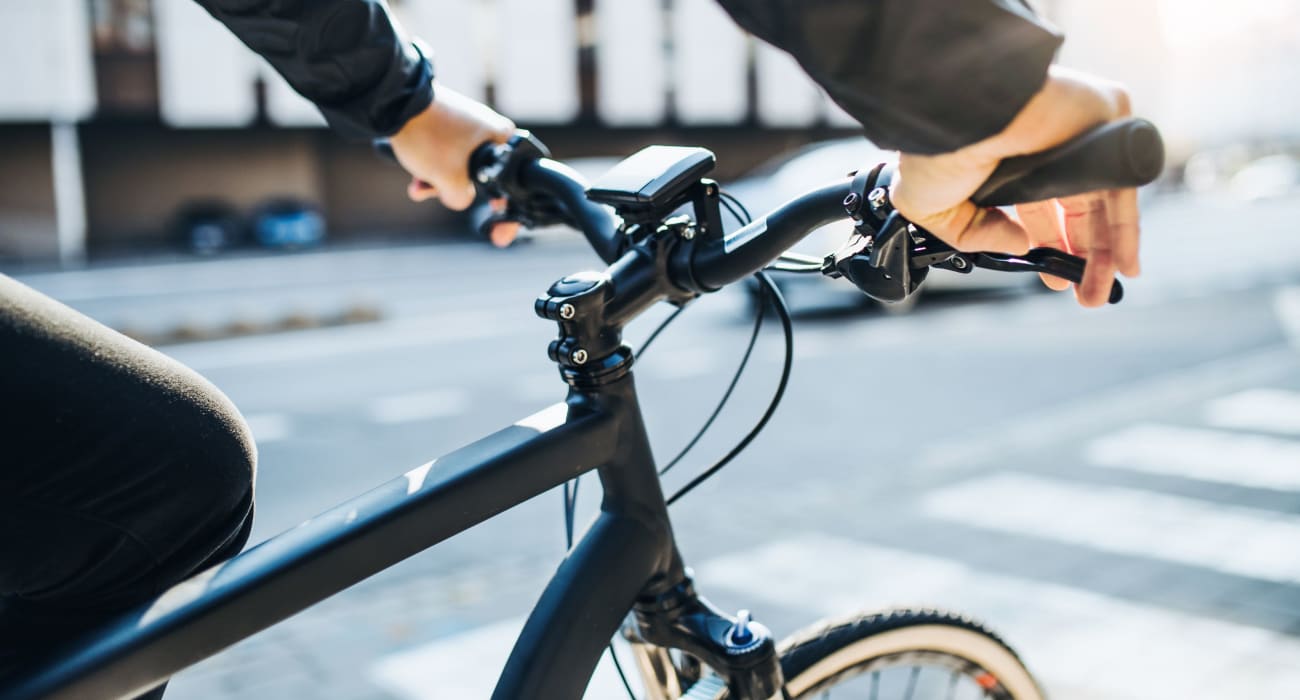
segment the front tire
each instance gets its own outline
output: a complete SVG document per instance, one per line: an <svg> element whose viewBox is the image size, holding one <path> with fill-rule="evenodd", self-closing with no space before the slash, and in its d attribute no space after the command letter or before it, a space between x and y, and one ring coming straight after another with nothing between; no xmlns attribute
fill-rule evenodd
<svg viewBox="0 0 1300 700"><path fill-rule="evenodd" d="M944 611L903 609L852 617L820 624L801 632L781 644L780 653L788 696L793 700L800 698L846 698L914 700L944 700L986 697L995 700L1044 700L1041 689L1013 650L995 634L969 618Z"/></svg>
<svg viewBox="0 0 1300 700"><path fill-rule="evenodd" d="M1044 700L1043 692L1013 650L993 632L967 617L938 610L898 609L828 621L809 627L781 643L779 650L788 700ZM707 678L684 697L730 700L720 677Z"/></svg>

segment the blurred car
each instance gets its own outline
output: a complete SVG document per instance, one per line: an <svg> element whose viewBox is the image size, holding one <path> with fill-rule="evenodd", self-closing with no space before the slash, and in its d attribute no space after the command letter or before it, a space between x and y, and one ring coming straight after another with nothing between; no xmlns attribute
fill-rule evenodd
<svg viewBox="0 0 1300 700"><path fill-rule="evenodd" d="M317 246L323 242L326 236L325 218L320 210L310 203L294 198L269 199L254 211L252 228L254 238L260 246L276 249L293 249Z"/></svg>
<svg viewBox="0 0 1300 700"><path fill-rule="evenodd" d="M1272 154L1252 161L1243 166L1232 176L1228 186L1233 195L1245 201L1257 201L1288 196L1300 192L1300 160L1290 154Z"/></svg>
<svg viewBox="0 0 1300 700"><path fill-rule="evenodd" d="M862 138L850 138L811 144L790 154L777 157L732 184L724 184L723 189L738 198L755 218L812 189L856 170L898 159L895 152L879 149ZM903 313L914 307L922 291L947 290L983 290L1028 288L1037 275L998 273L986 270L975 270L967 275L933 268L919 291L898 304L875 303L888 313ZM813 295L804 292L816 292L817 301L825 302L852 293L866 300L870 300L848 282L829 278L819 274L779 274L774 277L784 293L802 299ZM840 248L849 238L853 227L847 222L837 222L814 231L791 250L796 253L820 259Z"/></svg>
<svg viewBox="0 0 1300 700"><path fill-rule="evenodd" d="M220 200L200 200L182 206L174 216L171 225L173 237L184 247L198 255L212 255L242 244L246 234L246 222L233 205Z"/></svg>

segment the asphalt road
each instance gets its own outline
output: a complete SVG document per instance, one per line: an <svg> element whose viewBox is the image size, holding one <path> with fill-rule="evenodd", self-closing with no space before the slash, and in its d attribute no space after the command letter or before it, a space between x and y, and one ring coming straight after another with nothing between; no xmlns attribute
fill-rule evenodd
<svg viewBox="0 0 1300 700"><path fill-rule="evenodd" d="M825 615L910 602L962 609L983 618L1016 646L1056 699L1289 697L1300 682L1300 238L1286 229L1300 202L1273 202L1236 211L1171 199L1157 202L1147 219L1146 272L1120 306L1085 312L1060 295L1017 292L932 296L906 317L847 310L798 314L793 381L774 422L745 455L672 511L681 545L707 596L728 608L750 607L781 636ZM414 247L114 268L30 276L24 280L112 324L131 317L208 319L338 308L361 301L383 314L376 322L163 347L209 377L241 406L260 442L257 541L276 534L370 487L563 398L564 388L544 354L554 329L533 315L530 302L556 277L594 265L594 257L571 242L547 242L501 252L475 246ZM558 492L522 505L176 677L169 698L485 698L518 625L565 550ZM726 292L698 302L659 340L636 372L658 458L669 458L692 436L728 382L750 333L746 298ZM782 360L781 338L771 323L730 408L667 482L672 489L728 447L765 408ZM589 519L598 498L594 480L584 486L579 522ZM618 697L611 675L602 669L591 696ZM666 312L654 310L628 333L638 342Z"/></svg>

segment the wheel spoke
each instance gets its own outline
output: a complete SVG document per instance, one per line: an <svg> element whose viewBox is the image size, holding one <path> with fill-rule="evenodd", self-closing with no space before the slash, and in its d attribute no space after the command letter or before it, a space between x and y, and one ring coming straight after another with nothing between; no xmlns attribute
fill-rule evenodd
<svg viewBox="0 0 1300 700"><path fill-rule="evenodd" d="M953 671L950 678L949 687L947 696L948 700L954 700L956 695L956 689L961 676L960 671Z"/></svg>
<svg viewBox="0 0 1300 700"><path fill-rule="evenodd" d="M912 669L907 688L907 692L904 700L912 700L921 670L921 666L917 666Z"/></svg>
<svg viewBox="0 0 1300 700"><path fill-rule="evenodd" d="M878 700L880 679L880 671L876 671L872 673L871 689L872 687L870 700Z"/></svg>

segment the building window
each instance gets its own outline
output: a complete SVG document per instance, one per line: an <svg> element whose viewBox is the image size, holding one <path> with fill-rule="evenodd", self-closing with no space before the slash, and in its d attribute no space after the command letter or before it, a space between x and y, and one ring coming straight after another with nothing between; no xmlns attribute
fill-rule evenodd
<svg viewBox="0 0 1300 700"><path fill-rule="evenodd" d="M100 115L149 117L157 114L158 98L154 26L150 0L89 0Z"/></svg>

